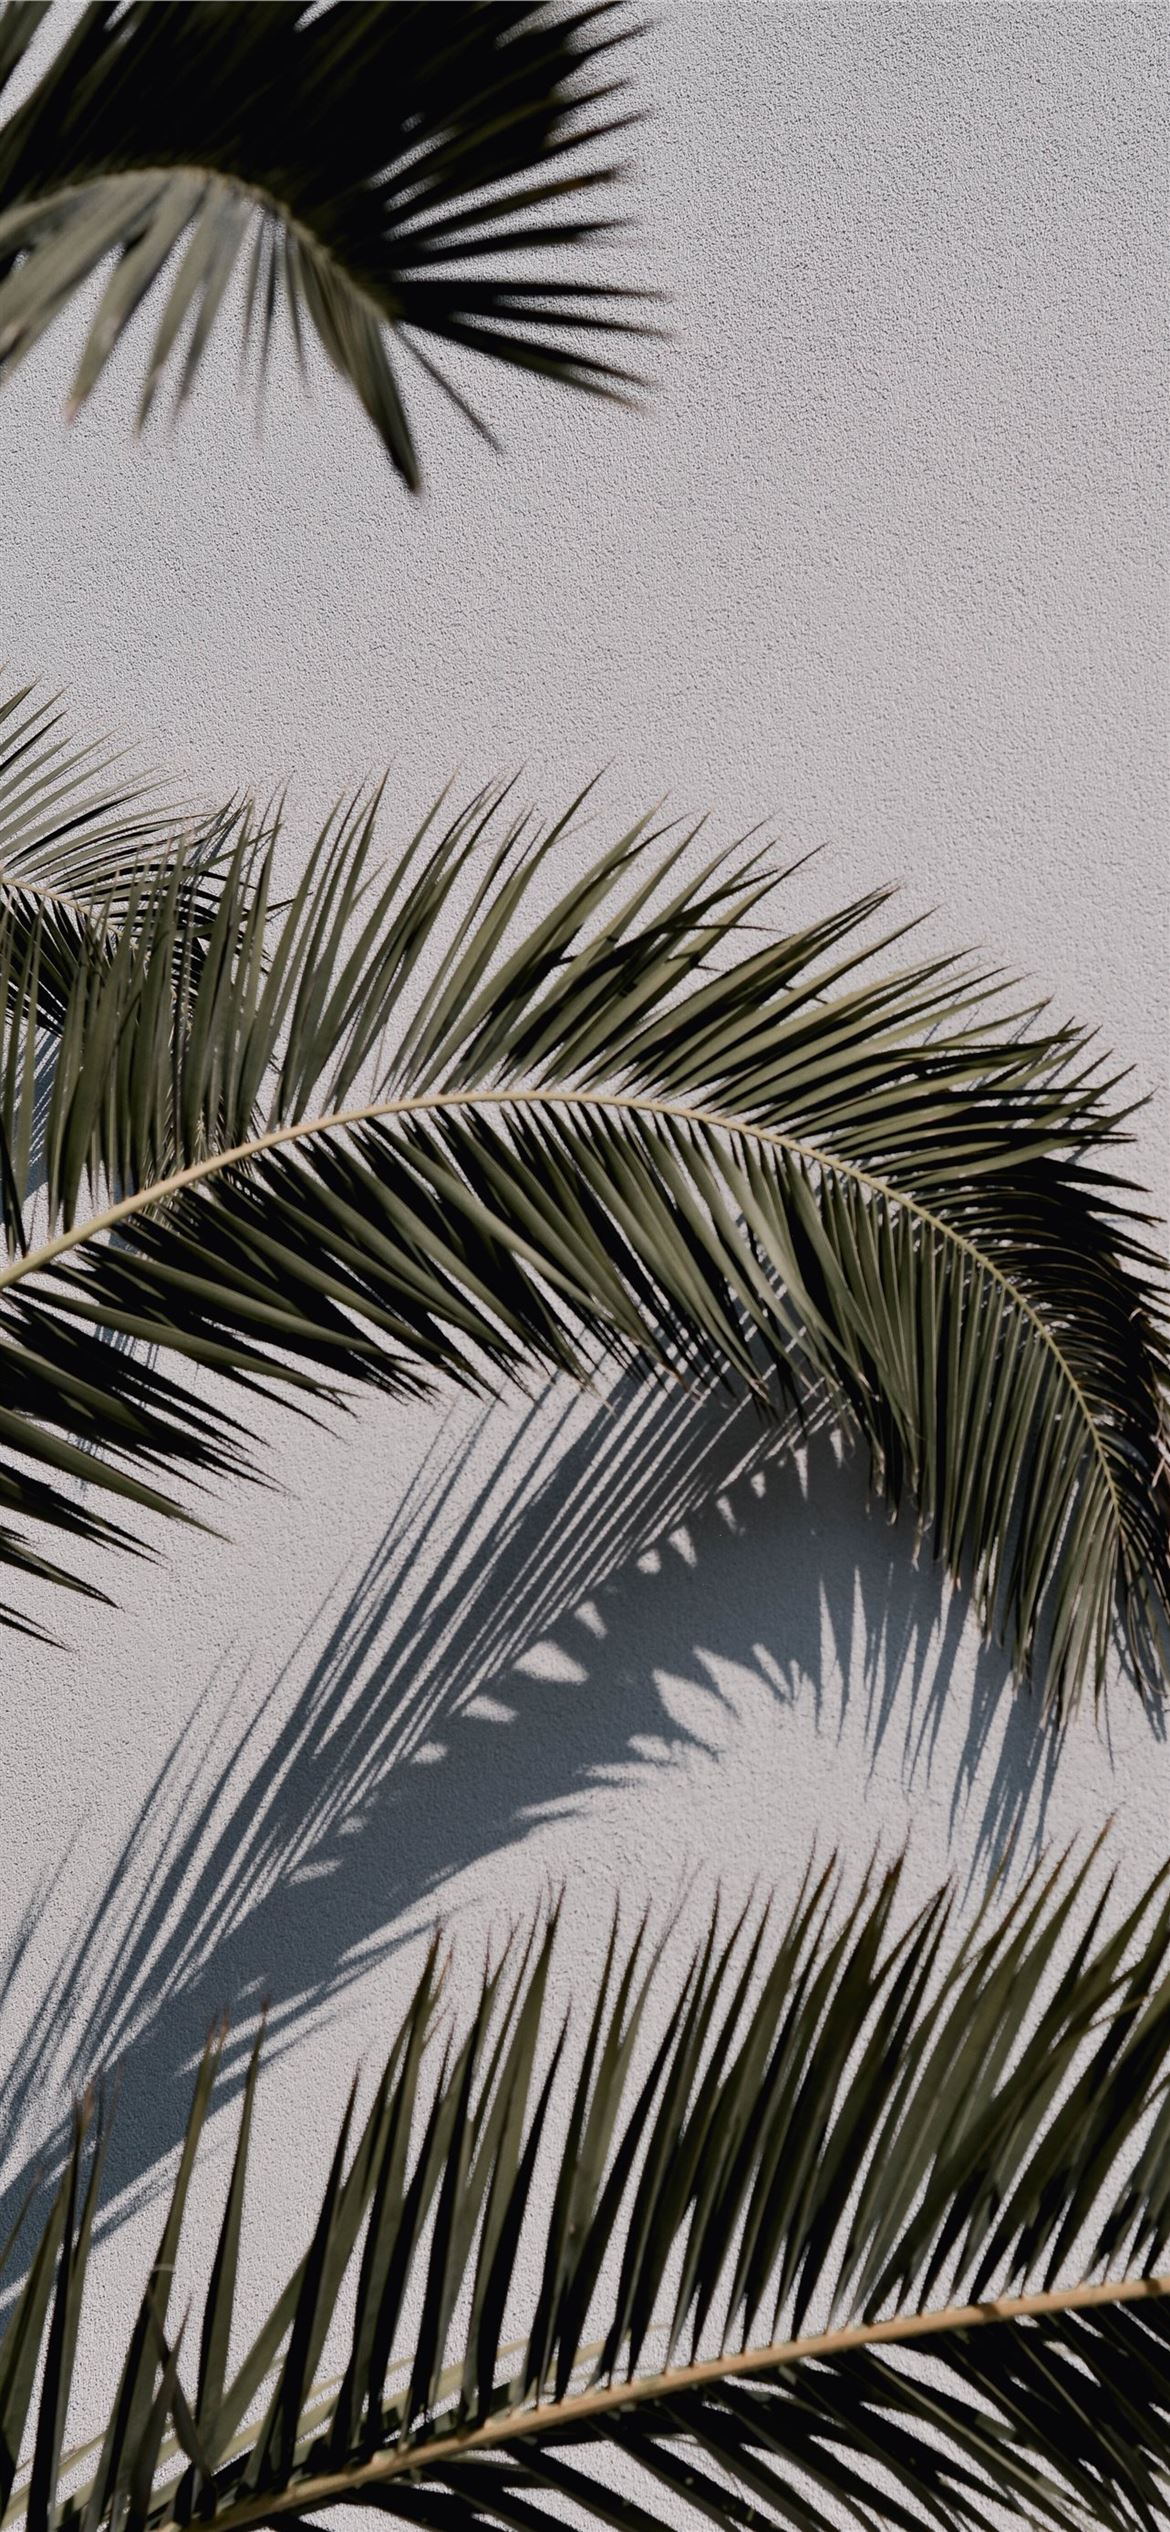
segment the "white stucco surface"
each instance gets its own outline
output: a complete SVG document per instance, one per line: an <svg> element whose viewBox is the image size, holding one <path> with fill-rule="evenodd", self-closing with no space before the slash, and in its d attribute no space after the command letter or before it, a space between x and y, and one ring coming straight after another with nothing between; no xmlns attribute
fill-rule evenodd
<svg viewBox="0 0 1170 2532"><path fill-rule="evenodd" d="M509 453L502 464L428 399L418 406L429 489L413 506L340 387L275 381L258 439L227 348L177 431L130 443L133 375L124 365L69 432L59 418L74 340L62 331L0 397L4 500L0 644L14 671L69 687L82 729L114 728L202 792L289 777L299 833L342 785L393 760L388 835L457 767L469 782L523 764L525 789L550 808L603 765L598 831L664 792L732 836L763 818L785 859L824 847L789 890L794 914L894 879L940 945L982 947L1100 1028L1154 1102L1138 1129L1141 1170L1165 1205L1166 930L1166 7L669 5L640 49L647 127L638 261L671 292L674 339L648 419L475 378ZM32 1924L0 2018L0 2043L36 2037L27 2081L9 2083L8 2179L58 2112L77 2050L127 2058L114 2170L123 2205L103 2269L112 2309L136 2276L197 2046L213 2010L270 2000L283 2047L262 2088L257 2276L276 2273L358 2056L374 2056L422 1932L441 1911L470 1945L564 1880L567 1952L594 1959L613 1903L793 1884L814 1838L853 1857L911 1835L915 1880L980 1879L1008 1836L1091 1837L1109 1816L1121 1885L1131 1890L1170 1846L1170 1758L1120 1681L1103 1730L1085 1715L1057 1753L957 1606L823 1440L798 1470L711 1415L637 1410L556 1398L403 1412L376 1402L321 1434L270 1415L272 1490L223 1501L224 1540L169 1534L158 1567L116 1567L114 1612L54 1611L71 1640L61 1653L0 1641L7 1710L0 1802L4 1937Z"/></svg>

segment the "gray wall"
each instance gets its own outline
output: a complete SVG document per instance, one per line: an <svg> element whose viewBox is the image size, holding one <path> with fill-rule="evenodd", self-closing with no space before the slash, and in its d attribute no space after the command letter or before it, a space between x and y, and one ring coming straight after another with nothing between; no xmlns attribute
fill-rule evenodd
<svg viewBox="0 0 1170 2532"><path fill-rule="evenodd" d="M826 848L790 889L794 915L894 879L942 946L983 946L1101 1028L1154 1101L1139 1130L1141 1168L1165 1202L1166 812L1166 11L1162 6L670 7L645 45L644 258L671 292L676 337L649 420L475 380L509 447L505 464L423 405L431 489L412 507L343 393L322 380L311 404L278 378L260 439L240 407L228 352L176 434L130 448L131 375L115 375L71 433L59 421L70 347L53 341L0 400L5 519L2 646L15 670L69 686L83 727L116 728L200 790L290 775L302 833L336 786L393 758L392 833L455 766L475 779L516 765L548 806L605 763L598 830L665 790L733 834L764 817L785 856ZM1126 1887L1166 1853L1170 1760L1120 1681L1103 1731L1087 1715L1057 1752L953 1603L824 1438L797 1468L711 1415L550 1399L409 1413L377 1404L322 1435L270 1418L279 1491L225 1502L226 1543L172 1535L159 1569L118 1568L119 1609L77 1621L61 1654L1 1642L9 1715L0 1802L7 1935L34 1916L0 2019L5 2052L35 2042L10 2081L9 2178L55 2113L75 2060L104 2042L130 2057L115 2174L125 2197L104 2273L117 2306L155 2219L141 2211L175 2135L191 2057L214 2006L270 1996L283 2045L262 2097L265 2271L359 2053L372 2052L434 1912L475 1938L565 1878L569 1945L591 1957L613 1900L793 1882L813 1834L854 1854L911 1835L915 1874L979 1880L1005 1841L1092 1834L1108 1813Z"/></svg>

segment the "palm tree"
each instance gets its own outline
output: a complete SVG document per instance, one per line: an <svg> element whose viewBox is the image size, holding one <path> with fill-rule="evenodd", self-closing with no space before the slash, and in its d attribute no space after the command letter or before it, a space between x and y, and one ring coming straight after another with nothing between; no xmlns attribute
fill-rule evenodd
<svg viewBox="0 0 1170 2532"><path fill-rule="evenodd" d="M542 828L504 789L436 804L403 851L377 859L378 793L355 795L329 818L290 897L279 900L280 819L238 803L186 826L124 786L27 694L5 705L0 763L0 1380L0 1561L76 1583L35 1541L53 1529L86 1543L129 1539L128 1506L194 1513L159 1481L182 1468L197 1485L249 1465L242 1406L263 1385L308 1412L354 1382L400 1397L448 1380L481 1389L538 1369L588 1380L604 1361L652 1378L737 1387L769 1414L827 1401L862 1439L887 1499L911 1501L934 1552L973 1590L981 1620L1058 1705L1102 1684L1118 1629L1143 1689L1161 1686L1170 1585L1164 1426L1166 1344L1159 1270L1121 1168L1127 1114L1081 1030L1052 1024L968 961L891 958L907 926L873 937L880 892L792 932L755 927L776 876L758 845L700 856L695 831L644 819L585 864L570 851L580 801ZM164 1367L169 1357L218 1375L196 1392Z"/></svg>
<svg viewBox="0 0 1170 2532"><path fill-rule="evenodd" d="M589 206L624 175L609 146L634 120L617 51L636 30L620 0L554 8L545 0L378 0L310 11L298 0L241 8L232 0L99 0L66 18L63 41L0 130L0 377L9 373L112 257L112 269L87 329L71 398L74 411L86 400L149 293L161 302L138 408L142 425L170 375L178 405L188 396L236 276L245 272L244 339L254 341L262 380L276 326L286 324L301 365L313 341L357 393L401 477L417 489L420 468L399 372L403 356L481 431L487 430L450 373L449 354L471 352L604 395L632 396L641 381L628 367L630 338L648 333L635 305L651 294L575 266L620 224ZM12 80L41 31L49 0L8 0L0 10L0 91Z"/></svg>
<svg viewBox="0 0 1170 2532"><path fill-rule="evenodd" d="M224 2038L205 2053L171 2198L103 2432L76 2456L63 2449L100 2187L103 2130L86 2106L0 2345L0 2492L8 2520L46 2527L301 2526L355 2502L431 2532L531 2532L569 2520L653 2532L662 2496L716 2525L966 2531L1007 2507L1032 2525L1123 2532L1162 2521L1170 2487L1170 2186L1170 1871L1165 1867L1121 1921L1104 1930L1107 1890L1093 1860L1034 1870L1011 1901L989 1900L965 1927L945 1890L911 1913L898 1864L847 1890L835 1865L810 1870L786 1920L751 1905L729 1924L714 1915L693 1957L615 1924L591 2002L562 2018L551 1979L559 1908L491 1960L462 2022L444 2008L444 1955L432 1944L363 2118L350 2092L310 2239L245 2355L231 2353L259 2042L253 2049L195 2355L169 2317L184 2211ZM317 2379L329 2330L341 2330L339 2371Z"/></svg>

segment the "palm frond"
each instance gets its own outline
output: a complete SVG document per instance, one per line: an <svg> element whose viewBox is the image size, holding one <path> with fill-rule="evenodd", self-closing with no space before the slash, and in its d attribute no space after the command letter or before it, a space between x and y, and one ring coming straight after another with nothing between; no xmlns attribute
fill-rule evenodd
<svg viewBox="0 0 1170 2532"><path fill-rule="evenodd" d="M237 800L212 815L165 799L156 784L134 774L109 742L77 739L69 728L61 699L27 685L0 696L0 955L8 999L24 975L33 1012L58 1031L79 967L104 957L121 931L138 932L140 911L153 892L174 888L193 958L213 921L219 902L216 876L242 826L250 831L256 820L249 804Z"/></svg>
<svg viewBox="0 0 1170 2532"><path fill-rule="evenodd" d="M222 880L273 838L276 821L263 826L246 800L233 801L216 814L186 812L160 798L157 786L127 773L123 758L103 742L79 741L70 733L59 701L26 686L0 698L0 1059L4 1072L4 1124L0 1139L0 1219L7 1244L27 1248L26 1209L43 1156L46 1119L68 1071L69 1049L84 1040L84 1062L105 1077L112 1040L83 1027L95 990L107 1016L128 1003L116 980L149 964L166 1013L160 1052L167 1070L170 1037L200 982L223 903ZM97 1102L89 1165L111 1179L118 1170L119 1148L104 1087ZM173 973L166 978L167 932Z"/></svg>
<svg viewBox="0 0 1170 2532"><path fill-rule="evenodd" d="M31 683L0 697L0 885L7 895L23 891L63 904L76 916L123 912L129 893L141 887L143 875L157 867L160 853L171 854L181 811L158 801L157 786L143 779L114 780L123 755L103 742L76 740L68 729L60 696L43 697Z"/></svg>
<svg viewBox="0 0 1170 2532"><path fill-rule="evenodd" d="M356 2501L418 2526L530 2528L574 2519L647 2532L662 2496L721 2525L975 2530L1005 2506L1033 2525L1125 2532L1162 2522L1170 2493L1170 2187L1170 1887L1165 1869L1120 1918L1093 1858L1034 1870L1011 1901L991 1898L965 1923L945 1890L911 1914L898 1864L850 1890L835 1865L811 1869L786 1920L766 1906L711 1925L691 1957L615 1925L596 1989L566 2021L550 1999L559 1907L489 1964L466 2022L454 2027L443 2005L444 1957L432 1946L362 2121L350 2095L308 2244L244 2356L231 2358L258 2058L253 2052L193 2370L170 2325L172 2270L223 2037L205 2054L172 2195L104 2433L84 2469L63 2450L101 2164L83 2115L0 2348L0 2491L10 2520L46 2527L293 2524ZM317 2381L327 2337L342 2328L340 2369Z"/></svg>
<svg viewBox="0 0 1170 2532"><path fill-rule="evenodd" d="M482 1388L538 1367L590 1378L601 1354L652 1378L729 1382L785 1412L818 1380L868 1446L877 1485L914 1505L933 1550L974 1592L981 1620L1059 1701L1102 1686L1116 1629L1146 1690L1161 1686L1170 1577L1163 1425L1166 1349L1160 1273L1120 1167L1127 1119L1082 1033L1025 1013L993 979L945 957L897 965L872 930L878 896L790 934L760 935L752 918L774 879L757 855L720 853L683 883L675 865L694 837L641 822L580 873L539 916L527 912L579 804L540 833L499 794L480 794L453 816L436 807L397 862L374 864L376 795L344 803L318 840L296 894L272 915L272 844L237 838L197 970L174 876L145 892L113 955L80 966L55 1032L44 1132L48 1235L0 1269L0 1488L12 1513L79 1523L71 1478L159 1505L162 1472L238 1465L245 1435L207 1396L196 1406L157 1368L105 1342L112 1333L209 1366L244 1393L260 1381L308 1398L354 1380L402 1395L447 1379ZM0 1093L16 1220L21 1217L30 1036L26 994L12 993Z"/></svg>
<svg viewBox="0 0 1170 2532"><path fill-rule="evenodd" d="M146 298L156 292L160 310L141 395L140 422L170 377L178 404L189 394L235 276L245 274L245 341L254 338L263 376L276 323L287 322L299 355L313 338L356 392L404 481L417 488L419 467L394 347L412 356L474 422L475 414L423 344L473 352L606 395L630 395L639 383L622 348L648 330L634 306L647 294L575 269L619 224L589 208L625 174L611 147L633 120L617 50L635 30L618 0L562 9L510 0L391 0L308 9L298 0L240 10L232 0L101 0L79 12L32 92L0 130L0 377L16 365L107 262L113 265L86 335L73 390L74 409L87 398ZM0 65L29 39L24 10L0 13Z"/></svg>

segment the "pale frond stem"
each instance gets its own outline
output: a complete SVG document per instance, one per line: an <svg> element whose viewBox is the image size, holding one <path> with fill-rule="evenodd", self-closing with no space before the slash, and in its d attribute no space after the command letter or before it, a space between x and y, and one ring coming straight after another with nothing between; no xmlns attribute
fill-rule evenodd
<svg viewBox="0 0 1170 2532"><path fill-rule="evenodd" d="M629 2381L613 2382L558 2401L503 2412L477 2428L384 2452L350 2469L299 2479L279 2493L259 2494L216 2512L214 2532L236 2532L279 2513L306 2514L382 2481L426 2474L466 2455L534 2439L565 2426L617 2414L732 2379L780 2371L811 2360L835 2357L872 2347L912 2346L943 2335L1164 2299L1170 2295L1170 2274L1089 2283L900 2315L734 2352ZM158 2524L157 2532L181 2532L173 2519Z"/></svg>
<svg viewBox="0 0 1170 2532"><path fill-rule="evenodd" d="M122 168L100 180L107 184L122 176L127 184L138 183L143 176L158 176L161 183L183 175L213 191L249 203L253 210L273 220L295 237L299 244L328 264L343 277L347 290L360 299L377 323L397 323L402 310L391 297L377 297L352 276L287 202L267 187L237 174L225 174L222 169L193 160L155 169L144 159L142 166ZM35 200L38 212L61 209L93 189L95 177L89 172ZM72 419L71 399L66 408L68 417ZM19 202L11 207L18 212L23 206Z"/></svg>
<svg viewBox="0 0 1170 2532"><path fill-rule="evenodd" d="M205 1181L275 1150L325 1135L391 1119L434 1116L489 1109L504 1114L523 1110L564 1109L659 1119L750 1142L821 1169L895 1205L986 1274L1033 1327L1082 1413L1119 1524L1124 1514L1116 1482L1082 1386L1053 1333L1029 1299L994 1260L983 1253L972 1240L907 1191L800 1138L689 1103L639 1094L543 1088L422 1093L367 1104L285 1124L204 1158L118 1201L82 1224L75 1225L0 1270L0 1293L105 1233Z"/></svg>
<svg viewBox="0 0 1170 2532"><path fill-rule="evenodd" d="M43 193L16 200L8 206L8 216L35 209L38 215L49 215L65 209L92 190L96 182L138 184L143 177L158 179L161 184L176 176L187 176L196 182L248 200L255 208L274 217L308 243L316 243L314 234L286 202L268 188L234 172L226 175L220 167L193 159L154 165L144 153L139 164L111 170L98 178L91 169Z"/></svg>

